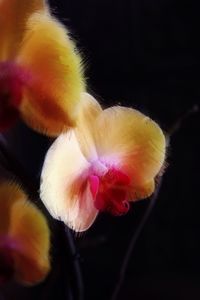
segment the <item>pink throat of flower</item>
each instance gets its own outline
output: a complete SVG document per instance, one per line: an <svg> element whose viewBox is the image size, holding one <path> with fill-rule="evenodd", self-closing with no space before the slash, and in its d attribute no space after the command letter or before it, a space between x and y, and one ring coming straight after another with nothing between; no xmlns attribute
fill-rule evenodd
<svg viewBox="0 0 200 300"><path fill-rule="evenodd" d="M125 214L129 210L128 195L128 189L130 185L130 180L129 176L124 173L120 170L114 167L108 167L100 162L100 169L99 166L99 161L98 166L94 165L91 169L91 172L89 176L89 183L91 192L94 200L94 204L96 208L100 211L107 211L114 215L120 215Z"/></svg>
<svg viewBox="0 0 200 300"><path fill-rule="evenodd" d="M25 77L25 72L18 66L14 63L10 62L1 62L0 65L0 131L8 128L13 125L19 116L18 108L22 100L22 90L24 82Z"/></svg>

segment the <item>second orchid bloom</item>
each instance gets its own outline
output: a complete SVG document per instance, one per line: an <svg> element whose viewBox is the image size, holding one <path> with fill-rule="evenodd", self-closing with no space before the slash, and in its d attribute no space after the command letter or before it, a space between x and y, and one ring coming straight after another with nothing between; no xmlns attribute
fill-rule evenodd
<svg viewBox="0 0 200 300"><path fill-rule="evenodd" d="M73 42L69 37L67 30L54 18L50 14L48 6L41 0L33 0L29 1L21 0L2 0L0 3L0 38L1 42L0 49L0 132L9 129L16 121L20 117L33 129L51 136L57 136L62 132L75 125L79 102L81 93L85 87L81 60Z"/></svg>
<svg viewBox="0 0 200 300"><path fill-rule="evenodd" d="M82 108L79 113L77 128L59 136L48 151L42 171L41 182L41 198L51 214L55 218L64 221L69 227L78 232L87 230L94 221L99 212L103 211L107 211L114 215L120 215L126 213L129 209L129 203L149 196L154 192L155 186L155 178L161 170L164 164L166 147L165 137L159 126L153 121L138 111L133 109L118 106L102 110L100 106L93 97L86 93L82 94Z"/></svg>
<svg viewBox="0 0 200 300"><path fill-rule="evenodd" d="M28 199L28 197L19 185L15 183L1 180L0 185L0 284L1 284L14 279L21 284L30 285L36 284L44 280L50 271L50 233L46 219L40 210L32 203Z"/></svg>

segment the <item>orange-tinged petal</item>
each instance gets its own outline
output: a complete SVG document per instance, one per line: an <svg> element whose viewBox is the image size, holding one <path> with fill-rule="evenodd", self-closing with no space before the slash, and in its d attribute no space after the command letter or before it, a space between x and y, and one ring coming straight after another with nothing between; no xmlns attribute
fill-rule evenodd
<svg viewBox="0 0 200 300"><path fill-rule="evenodd" d="M29 202L25 201L17 201L13 206L11 212L11 218L10 222L9 235L12 239L16 241L17 245L15 251L14 256L16 268L16 272L15 272L17 281L26 284L35 284L43 280L47 275L50 269L50 260L49 256L50 242L50 235L48 227L46 220L42 214L37 207Z"/></svg>
<svg viewBox="0 0 200 300"><path fill-rule="evenodd" d="M155 189L155 180L153 179L149 181L140 186L135 186L133 185L130 190L129 195L128 197L129 201L133 201L143 199L150 197L153 193Z"/></svg>
<svg viewBox="0 0 200 300"><path fill-rule="evenodd" d="M90 228L90 227L94 222L97 216L99 211L95 208L94 204L94 200L89 186L87 182L87 184L83 190L79 190L77 194L79 198L78 197L71 208L70 207L71 211L70 213L65 220L65 223L72 229L77 232L81 232L85 231Z"/></svg>
<svg viewBox="0 0 200 300"><path fill-rule="evenodd" d="M0 255L0 259L6 258L5 265L5 275L1 268L3 278L6 278L8 270L11 272L10 277L14 273L15 277L20 283L29 284L36 284L45 278L50 268L49 252L50 246L50 235L48 226L45 218L43 215L35 205L28 201L28 198L19 185L5 181L0 183Z"/></svg>
<svg viewBox="0 0 200 300"><path fill-rule="evenodd" d="M26 74L27 73L22 70L13 62L8 61L6 62L0 62L0 132L8 129L15 124L18 119L19 119L20 115L18 108L22 100L23 86L23 79Z"/></svg>
<svg viewBox="0 0 200 300"><path fill-rule="evenodd" d="M105 110L100 114L95 123L95 142L98 154L101 159L108 161L115 165L116 163L132 180L132 186L141 186L155 177L160 170L164 162L165 156L165 150L166 146L164 134L158 125L152 120L136 110L130 108L120 107L113 107Z"/></svg>
<svg viewBox="0 0 200 300"><path fill-rule="evenodd" d="M10 223L10 218L11 208L13 204L19 201L24 201L26 198L26 196L19 186L14 183L5 181L0 183L0 235L4 234L8 231Z"/></svg>
<svg viewBox="0 0 200 300"><path fill-rule="evenodd" d="M26 22L30 15L35 12L39 11L43 11L47 10L44 0L0 0L0 38L1 42L0 51L0 60L7 60L12 58L16 56L18 49L24 33L25 32Z"/></svg>
<svg viewBox="0 0 200 300"><path fill-rule="evenodd" d="M81 100L78 117L77 118L77 126L75 130L76 135L78 140L80 144L81 150L82 152L88 160L95 159L97 158L97 155L93 137L94 133L92 132L93 128L93 125L97 117L102 111L100 104L96 101L94 97L89 94L85 92L84 91L81 95Z"/></svg>
<svg viewBox="0 0 200 300"><path fill-rule="evenodd" d="M74 131L72 130L58 137L49 150L46 156L42 172L40 192L42 200L52 216L57 219L64 221L69 227L76 231L84 231L92 224L97 214L97 210L94 206L92 194L87 183L87 173L90 165L82 153Z"/></svg>
<svg viewBox="0 0 200 300"><path fill-rule="evenodd" d="M28 28L17 59L18 64L28 70L30 74L26 88L24 92L24 97L21 109L22 116L26 123L34 129L51 136L55 136L70 127L75 125L81 94L84 89L84 82L81 59L75 48L73 41L69 37L65 28L57 21L47 14L41 14L37 13L32 15L28 21Z"/></svg>

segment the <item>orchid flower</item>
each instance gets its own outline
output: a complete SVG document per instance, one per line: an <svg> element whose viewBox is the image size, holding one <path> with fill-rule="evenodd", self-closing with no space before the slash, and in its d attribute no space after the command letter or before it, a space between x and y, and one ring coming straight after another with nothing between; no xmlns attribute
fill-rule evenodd
<svg viewBox="0 0 200 300"><path fill-rule="evenodd" d="M84 89L84 82L81 59L77 51L73 42L70 38L66 29L54 18L50 14L47 5L41 0L0 0L0 109L0 131L10 128L16 121L20 117L32 128L42 133L52 136L56 136L62 132L75 125L80 98L80 94Z"/></svg>
<svg viewBox="0 0 200 300"><path fill-rule="evenodd" d="M37 207L27 200L27 196L17 184L8 182L0 182L0 262L0 283L4 283L10 279L14 279L21 283L30 285L38 283L46 277L50 269L49 251L50 245L50 234L46 220Z"/></svg>
<svg viewBox="0 0 200 300"><path fill-rule="evenodd" d="M127 108L118 106L102 110L100 106L93 97L86 93L83 94L85 108L81 110L79 117L79 122L77 128L59 136L52 145L48 151L45 160L41 176L41 198L52 216L57 219L64 221L69 227L78 232L84 231L88 229L94 221L99 212L106 211L114 215L120 215L124 214L129 210L130 202L145 198L149 196L154 192L155 186L155 179L163 167L165 156L165 152L166 144L164 134L158 125L149 118L138 111L131 108Z"/></svg>

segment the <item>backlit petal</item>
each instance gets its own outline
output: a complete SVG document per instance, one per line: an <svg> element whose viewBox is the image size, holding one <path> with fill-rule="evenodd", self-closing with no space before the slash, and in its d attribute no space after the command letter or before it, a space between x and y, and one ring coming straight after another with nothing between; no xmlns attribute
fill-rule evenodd
<svg viewBox="0 0 200 300"><path fill-rule="evenodd" d="M65 28L57 21L47 14L42 14L36 13L28 20L28 28L17 59L18 64L28 70L30 75L27 81L27 86L23 94L25 94L21 108L22 116L26 123L34 129L52 136L56 136L70 127L75 125L81 94L84 89L84 81L81 60L79 55L76 50L73 42L69 37Z"/></svg>
<svg viewBox="0 0 200 300"><path fill-rule="evenodd" d="M135 186L133 181L133 185L130 189L129 196L129 201L140 200L140 199L144 199L151 196L155 189L155 180L153 179L149 181L145 183L144 183L140 186Z"/></svg>
<svg viewBox="0 0 200 300"><path fill-rule="evenodd" d="M165 138L163 133L159 126L155 122L136 110L130 108L120 107L115 107L104 110L97 119L95 127L95 141L99 157L110 164L116 165L122 169L132 180L132 186L141 186L155 177L160 170L164 162L165 156Z"/></svg>
<svg viewBox="0 0 200 300"><path fill-rule="evenodd" d="M5 279L9 275L9 271L20 283L30 284L34 284L39 282L45 278L50 268L49 252L50 246L50 235L48 226L44 216L35 205L28 201L27 196L20 187L20 186L15 183L5 182L1 182L0 187L0 259L4 261L4 270L0 270L0 276Z"/></svg>
<svg viewBox="0 0 200 300"><path fill-rule="evenodd" d="M84 182L80 185L75 182L73 182L71 189L72 187L70 198L71 196L71 202L70 204L68 213L64 216L63 220L67 226L77 232L81 232L85 231L92 225L96 218L98 213L98 211L94 205L94 201L92 193L90 187L88 183Z"/></svg>
<svg viewBox="0 0 200 300"><path fill-rule="evenodd" d="M19 45L22 39L25 29L25 25L27 20L32 13L39 11L43 11L47 9L44 0L0 0L0 38L1 42L0 51L0 60L7 60L15 57L18 50Z"/></svg>
<svg viewBox="0 0 200 300"><path fill-rule="evenodd" d="M50 213L55 218L64 221L68 226L76 231L82 231L87 229L92 223L97 215L97 211L93 204L92 195L86 180L87 178L87 172L90 165L82 153L73 130L58 137L49 150L46 156L41 177L41 185L40 189L41 193L41 198Z"/></svg>
<svg viewBox="0 0 200 300"><path fill-rule="evenodd" d="M49 250L50 248L50 236L48 226L46 221L42 214L37 207L29 202L25 201L19 201L13 205L11 213L10 227L9 231L9 235L12 239L16 241L16 247L14 252L14 256L16 268L16 279L20 282L26 284L35 284L43 280L49 272L50 268Z"/></svg>
<svg viewBox="0 0 200 300"><path fill-rule="evenodd" d="M76 135L78 140L80 144L81 150L82 152L88 160L93 160L97 159L97 155L95 146L94 141L94 136L93 129L95 120L97 117L102 111L100 104L96 101L94 97L89 94L85 92L81 94L81 100L78 117L77 118L77 126L75 130Z"/></svg>
<svg viewBox="0 0 200 300"><path fill-rule="evenodd" d="M11 208L13 204L19 201L22 201L26 200L26 196L19 186L14 183L9 182L5 181L7 182L1 182L0 185L0 235L4 235L9 229Z"/></svg>

